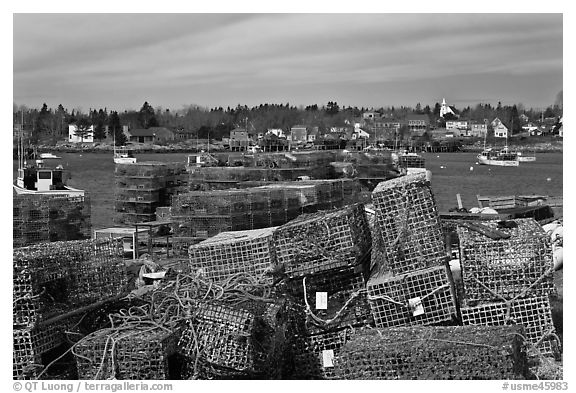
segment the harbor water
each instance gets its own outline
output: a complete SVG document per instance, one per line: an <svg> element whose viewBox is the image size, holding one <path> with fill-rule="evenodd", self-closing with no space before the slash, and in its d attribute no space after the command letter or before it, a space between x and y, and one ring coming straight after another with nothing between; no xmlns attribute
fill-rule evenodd
<svg viewBox="0 0 576 393"><path fill-rule="evenodd" d="M562 196L563 186L563 153L538 153L536 162L522 163L517 167L482 166L477 164L476 153L421 153L426 161L426 167L432 171L432 186L439 211L443 212L457 206L456 194L460 193L464 207L469 209L478 205L476 195L537 195ZM114 165L112 155L100 153L58 153L62 158L61 162L70 170L71 178L67 181L70 186L88 191L91 195L92 207L92 228L99 228L114 226ZM186 162L187 153L148 153L146 154L135 154L139 161ZM16 178L17 161L14 161L13 177Z"/></svg>

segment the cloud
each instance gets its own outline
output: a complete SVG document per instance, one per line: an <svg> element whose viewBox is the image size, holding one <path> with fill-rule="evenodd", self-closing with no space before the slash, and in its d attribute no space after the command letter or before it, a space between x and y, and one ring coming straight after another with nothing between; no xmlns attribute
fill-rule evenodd
<svg viewBox="0 0 576 393"><path fill-rule="evenodd" d="M210 14L43 14L17 14L14 18L14 93L16 101L22 91L30 91L30 86L42 86L45 92L56 86L65 86L68 94L60 99L72 100L74 88L83 96L106 86L125 91L171 87L171 101L184 100L190 89L245 89L246 100L258 100L251 91L299 86L304 97L307 84L345 85L407 81L492 73L528 76L562 71L562 14Z"/></svg>

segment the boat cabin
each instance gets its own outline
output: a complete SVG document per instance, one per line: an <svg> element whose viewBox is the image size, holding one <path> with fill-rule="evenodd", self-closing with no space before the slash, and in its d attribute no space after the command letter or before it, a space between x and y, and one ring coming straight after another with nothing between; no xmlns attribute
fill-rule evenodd
<svg viewBox="0 0 576 393"><path fill-rule="evenodd" d="M27 190L38 191L65 190L65 171L61 164L53 168L45 167L41 160L37 160L36 165L28 166L18 169L17 186Z"/></svg>

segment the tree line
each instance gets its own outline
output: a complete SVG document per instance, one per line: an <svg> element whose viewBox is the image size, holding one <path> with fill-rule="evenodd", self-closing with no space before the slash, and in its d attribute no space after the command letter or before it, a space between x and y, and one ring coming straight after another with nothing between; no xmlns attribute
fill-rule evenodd
<svg viewBox="0 0 576 393"><path fill-rule="evenodd" d="M253 133L263 133L270 129L281 129L287 132L292 126L300 124L318 128L320 132L326 132L332 127L344 127L352 125L355 119L361 118L363 113L371 111L386 119L401 121L411 114L420 114L427 115L433 127L443 127L446 120L452 120L451 116L440 117L440 103L436 102L433 106L417 104L413 107L408 106L371 108L343 106L334 101L330 101L325 105L294 106L289 104L262 104L251 107L239 105L235 107L218 107L210 108L192 105L173 111L159 106L155 108L146 101L139 110L110 111L106 108L91 109L84 113L80 107L69 111L60 104L54 110L45 104L39 109L13 104L14 124L23 124L24 130L29 130L31 143L37 143L40 138L52 137L54 142L68 134L68 124L77 124L77 134L88 133L90 126L94 126L94 139L99 140L115 137L118 145L126 141L121 127L126 125L131 129L137 128L164 127L174 130L187 130L192 137L220 139L229 135L230 130L238 127L246 128ZM452 107L456 114L453 118L482 122L486 120L490 122L497 117L508 126L513 128L513 133L519 132L523 123L519 116L524 113L531 122L543 118L558 118L562 116L561 91L555 104L544 109L527 109L521 104L495 106L480 103L472 107L468 106L460 109Z"/></svg>

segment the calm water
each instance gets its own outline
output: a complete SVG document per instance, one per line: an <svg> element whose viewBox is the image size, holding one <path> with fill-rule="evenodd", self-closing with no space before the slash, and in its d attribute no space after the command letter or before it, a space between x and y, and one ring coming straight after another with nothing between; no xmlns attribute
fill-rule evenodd
<svg viewBox="0 0 576 393"><path fill-rule="evenodd" d="M476 195L492 195L535 194L561 196L563 189L562 174L563 176L562 153L545 153L537 155L537 161L533 163L521 163L519 167L514 168L482 166L476 164L476 153L424 153L427 168L432 171L432 185L439 210L444 212L457 205L456 193L460 193L465 207L469 208L477 206ZM90 193L92 201L92 220L93 228L100 228L114 225L112 220L114 212L114 164L111 154L89 153L84 154L72 153L61 153L65 166L70 169L72 178L67 182L71 186L86 190ZM185 162L187 153L154 154L136 154L139 161ZM16 176L17 162L14 161L14 179Z"/></svg>

